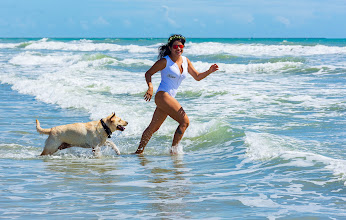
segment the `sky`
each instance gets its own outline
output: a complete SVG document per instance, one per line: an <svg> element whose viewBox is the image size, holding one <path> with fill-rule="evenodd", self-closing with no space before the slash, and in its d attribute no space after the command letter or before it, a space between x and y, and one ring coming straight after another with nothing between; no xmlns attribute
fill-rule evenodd
<svg viewBox="0 0 346 220"><path fill-rule="evenodd" d="M182 34L187 37L200 38L274 38L278 37L287 38L346 38L346 0L177 0L173 1L163 0L0 0L0 37L10 37L87 38L165 38L174 33Z"/></svg>

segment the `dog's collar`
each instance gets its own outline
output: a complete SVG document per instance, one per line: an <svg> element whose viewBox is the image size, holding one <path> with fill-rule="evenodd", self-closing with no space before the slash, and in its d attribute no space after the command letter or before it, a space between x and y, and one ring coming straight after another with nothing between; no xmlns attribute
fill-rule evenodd
<svg viewBox="0 0 346 220"><path fill-rule="evenodd" d="M109 139L110 137L111 139L112 131L110 129L103 120L102 118L100 121L102 125L102 126L107 134Z"/></svg>

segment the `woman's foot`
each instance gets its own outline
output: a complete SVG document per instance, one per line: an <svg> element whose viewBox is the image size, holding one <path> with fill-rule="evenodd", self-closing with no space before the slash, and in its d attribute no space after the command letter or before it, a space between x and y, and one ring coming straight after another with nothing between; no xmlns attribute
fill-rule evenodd
<svg viewBox="0 0 346 220"><path fill-rule="evenodd" d="M144 148L140 148L140 146L135 153L132 154L142 154L144 152Z"/></svg>
<svg viewBox="0 0 346 220"><path fill-rule="evenodd" d="M179 146L172 146L170 152L171 155L177 155L184 154L183 149L182 147L178 145Z"/></svg>

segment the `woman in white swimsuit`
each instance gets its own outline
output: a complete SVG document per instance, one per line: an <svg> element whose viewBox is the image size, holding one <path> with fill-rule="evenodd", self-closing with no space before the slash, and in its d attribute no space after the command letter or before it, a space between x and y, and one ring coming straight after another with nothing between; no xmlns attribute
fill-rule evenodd
<svg viewBox="0 0 346 220"><path fill-rule="evenodd" d="M153 115L152 120L148 127L144 131L139 145L136 154L139 154L143 153L145 147L154 133L158 130L167 117L168 115L179 123L179 125L175 132L172 144L171 153L174 154L179 143L182 138L184 133L189 125L189 119L185 112L175 97L177 90L183 79L185 79L188 72L195 80L200 81L212 73L218 70L218 66L215 64L210 67L207 71L200 73L195 69L189 59L183 56L182 55L185 42L185 38L181 35L172 35L168 40L168 44L162 45L159 49L159 59L145 74L146 81L148 85L148 89L144 97L145 101L150 101L153 95L153 86L151 80L152 75L161 70L161 82L155 96L155 102L157 106Z"/></svg>

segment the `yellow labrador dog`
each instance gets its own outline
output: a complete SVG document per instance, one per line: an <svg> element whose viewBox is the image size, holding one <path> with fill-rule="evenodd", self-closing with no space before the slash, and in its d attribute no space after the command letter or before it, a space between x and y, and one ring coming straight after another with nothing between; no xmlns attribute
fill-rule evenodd
<svg viewBox="0 0 346 220"><path fill-rule="evenodd" d="M120 155L120 151L114 143L106 139L111 137L112 132L117 130L124 131L125 127L128 123L115 115L115 113L110 114L112 115L98 121L93 121L85 123L79 123L57 126L49 129L45 129L41 128L38 120L36 120L36 128L39 133L49 135L45 143L45 147L41 155L50 155L60 150L68 148L74 146L86 148L92 148L95 155L99 157L100 146L107 144L113 148L118 155Z"/></svg>

